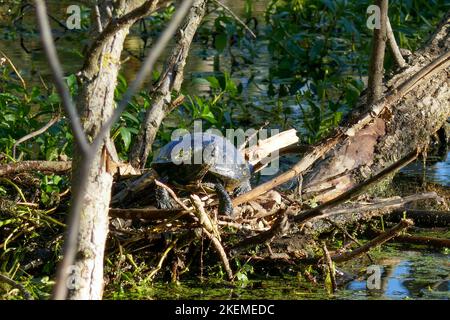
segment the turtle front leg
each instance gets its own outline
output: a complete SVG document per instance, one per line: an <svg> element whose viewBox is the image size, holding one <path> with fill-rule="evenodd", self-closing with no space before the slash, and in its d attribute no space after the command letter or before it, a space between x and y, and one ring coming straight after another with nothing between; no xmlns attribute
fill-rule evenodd
<svg viewBox="0 0 450 320"><path fill-rule="evenodd" d="M155 195L156 203L156 207L159 209L173 209L174 207L171 200L170 196L167 190L166 189L159 186L156 186Z"/></svg>
<svg viewBox="0 0 450 320"><path fill-rule="evenodd" d="M233 214L233 207L231 199L227 192L222 184L218 183L214 184L214 188L218 197L219 201L218 213L220 214L224 214L230 216L234 215Z"/></svg>
<svg viewBox="0 0 450 320"><path fill-rule="evenodd" d="M234 191L233 196L236 197L248 192L252 190L251 183L250 185L250 180L244 180Z"/></svg>

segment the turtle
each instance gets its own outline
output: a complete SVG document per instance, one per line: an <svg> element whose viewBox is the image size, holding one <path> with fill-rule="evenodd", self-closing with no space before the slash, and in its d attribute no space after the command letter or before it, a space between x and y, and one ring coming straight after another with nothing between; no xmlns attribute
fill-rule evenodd
<svg viewBox="0 0 450 320"><path fill-rule="evenodd" d="M172 184L208 187L215 190L219 200L218 214L233 215L233 207L229 193L236 196L251 190L250 178L252 169L241 153L234 146L230 141L223 137L212 133L188 133L168 143L161 148L158 155L153 161L151 165L161 178ZM173 208L169 195L165 189L157 186L156 193L156 204L158 208L167 209Z"/></svg>

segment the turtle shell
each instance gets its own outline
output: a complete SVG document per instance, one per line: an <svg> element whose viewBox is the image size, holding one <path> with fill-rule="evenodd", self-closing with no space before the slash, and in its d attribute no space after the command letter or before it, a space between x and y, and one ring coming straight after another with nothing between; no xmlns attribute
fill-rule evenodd
<svg viewBox="0 0 450 320"><path fill-rule="evenodd" d="M164 167L166 171L174 173L181 178L185 177L184 182L189 182L185 180L194 180L199 177L195 175L196 170L200 172L201 168L207 168L207 173L211 174L217 177L224 183L227 188L235 187L244 181L250 179L250 167L240 152L234 146L230 141L223 137L214 134L206 133L196 133L192 134L187 134L174 141L170 142L161 148L159 153L151 165L156 169Z"/></svg>

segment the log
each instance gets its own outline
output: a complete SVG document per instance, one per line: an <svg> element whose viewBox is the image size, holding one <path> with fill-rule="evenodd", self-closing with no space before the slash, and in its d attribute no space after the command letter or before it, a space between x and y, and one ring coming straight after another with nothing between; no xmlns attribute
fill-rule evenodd
<svg viewBox="0 0 450 320"><path fill-rule="evenodd" d="M366 104L366 96L361 96L359 105L346 122L352 125L345 133L334 148L327 152L323 160L314 164L310 172L304 177L303 188L304 193L321 193L315 196L315 201L326 201L336 197L352 187L376 174L391 164L403 158L414 149L426 147L431 136L444 125L450 114L450 79L449 75L450 57L450 11L442 20L436 31L420 50L414 53L409 65L402 69L385 84L389 90L383 99L371 106ZM338 177L323 183L318 182L331 177Z"/></svg>

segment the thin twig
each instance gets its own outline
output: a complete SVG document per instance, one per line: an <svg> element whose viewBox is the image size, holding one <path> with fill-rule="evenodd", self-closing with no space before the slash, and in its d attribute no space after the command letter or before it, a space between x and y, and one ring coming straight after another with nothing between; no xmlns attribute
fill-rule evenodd
<svg viewBox="0 0 450 320"><path fill-rule="evenodd" d="M4 52L0 50L0 52L2 55L10 65L11 67L14 71L20 80L24 89L26 89L26 84L24 80L20 74L11 60Z"/></svg>
<svg viewBox="0 0 450 320"><path fill-rule="evenodd" d="M224 9L231 14L233 18L247 30L252 36L252 37L256 39L257 37L251 29L228 7L219 1L217 0L213 0L214 4L215 3Z"/></svg>
<svg viewBox="0 0 450 320"><path fill-rule="evenodd" d="M80 150L83 154L87 154L89 151L89 145L81 124L77 111L74 105L69 91L63 80L63 72L56 52L48 19L46 7L43 0L35 0L36 6L36 13L37 15L41 38L47 58L50 69L51 69L56 88L58 93L61 98L63 106L68 116L72 131L74 135L74 139Z"/></svg>
<svg viewBox="0 0 450 320"><path fill-rule="evenodd" d="M403 230L410 227L414 224L412 220L407 219L403 219L397 225L368 242L362 246L350 252L332 256L332 260L336 262L342 262L350 260L359 256L367 252L372 248L381 245L386 242L395 237Z"/></svg>
<svg viewBox="0 0 450 320"><path fill-rule="evenodd" d="M33 298L31 295L25 288L22 284L18 283L10 278L2 274L0 274L0 282L2 282L6 283L15 288L19 289L19 290L23 295L26 300L33 300Z"/></svg>
<svg viewBox="0 0 450 320"><path fill-rule="evenodd" d="M386 28L388 42L395 61L400 68L404 68L406 66L406 62L401 53L396 41L391 24L389 18L387 18L386 22L387 26L386 24L387 30Z"/></svg>
<svg viewBox="0 0 450 320"><path fill-rule="evenodd" d="M204 228L202 228L202 232L210 239L217 252L219 256L222 261L224 267L227 274L228 279L231 281L233 280L233 273L229 263L229 261L225 251L221 243L214 235L210 233Z"/></svg>
<svg viewBox="0 0 450 320"><path fill-rule="evenodd" d="M337 290L336 278L335 273L335 268L334 268L332 260L326 245L324 241L322 244L322 248L325 260L326 265L327 265L330 276L331 283L332 285L332 291L334 294Z"/></svg>
<svg viewBox="0 0 450 320"><path fill-rule="evenodd" d="M156 267L151 271L150 272L148 276L149 279L152 280L160 269L162 268L162 265L167 257L169 252L175 247L177 240L176 238L175 240L170 243L170 244L162 254Z"/></svg>
<svg viewBox="0 0 450 320"><path fill-rule="evenodd" d="M16 141L13 146L12 151L12 156L15 160L16 156L16 148L19 144L35 137L43 133L49 129L52 125L59 121L60 117L58 114L57 116L53 117L48 123L41 128L24 136Z"/></svg>

